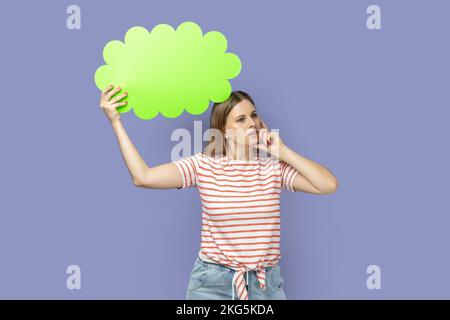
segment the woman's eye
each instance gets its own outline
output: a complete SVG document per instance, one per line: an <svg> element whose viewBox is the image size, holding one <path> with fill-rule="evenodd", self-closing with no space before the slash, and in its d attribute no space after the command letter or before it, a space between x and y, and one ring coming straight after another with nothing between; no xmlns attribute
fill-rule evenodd
<svg viewBox="0 0 450 320"><path fill-rule="evenodd" d="M241 122L245 119L243 118L238 119L239 122Z"/></svg>

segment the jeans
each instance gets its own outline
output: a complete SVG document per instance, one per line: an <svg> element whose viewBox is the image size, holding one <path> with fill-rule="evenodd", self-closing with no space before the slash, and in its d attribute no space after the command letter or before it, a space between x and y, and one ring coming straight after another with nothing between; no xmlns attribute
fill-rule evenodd
<svg viewBox="0 0 450 320"><path fill-rule="evenodd" d="M206 262L197 257L190 275L187 291L185 296L186 300L231 300L233 296L232 293L233 288L232 281L235 270L219 264ZM256 271L252 270L248 272L248 296L249 300L287 300L286 296L282 286L284 281L281 275L279 264L275 266L269 266L265 268L266 274L266 286L265 290L260 289L258 281L256 277ZM239 299L235 291L234 300ZM244 280L247 281L247 275Z"/></svg>

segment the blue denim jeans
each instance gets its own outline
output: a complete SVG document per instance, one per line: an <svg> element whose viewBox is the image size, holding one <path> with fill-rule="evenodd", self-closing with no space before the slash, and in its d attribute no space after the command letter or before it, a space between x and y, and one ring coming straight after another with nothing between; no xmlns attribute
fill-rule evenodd
<svg viewBox="0 0 450 320"><path fill-rule="evenodd" d="M206 262L197 257L194 264L190 277L186 294L186 300L231 300L233 296L232 293L232 281L235 270L219 264ZM249 300L287 300L286 296L282 286L284 281L281 275L279 264L275 266L270 266L265 268L266 274L266 290L260 289L258 281L256 277L256 271L253 270L248 272L248 296ZM235 291L234 300L239 299ZM247 281L247 275L244 280Z"/></svg>

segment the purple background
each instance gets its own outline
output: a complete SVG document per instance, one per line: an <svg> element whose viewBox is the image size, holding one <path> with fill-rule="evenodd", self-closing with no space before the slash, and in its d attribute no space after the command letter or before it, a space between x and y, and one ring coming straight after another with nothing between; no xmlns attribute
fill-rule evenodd
<svg viewBox="0 0 450 320"><path fill-rule="evenodd" d="M335 194L323 196L283 191L282 196L282 259L280 263L288 299L311 299L450 298L449 215L448 191L450 154L448 146L449 127L449 21L450 3L446 1L221 1L10 1L3 3L0 22L2 86L0 193L0 298L123 299L183 299L191 270L200 245L200 201L195 188L184 190L153 190L136 188L132 183L110 125L98 106L99 92L93 81L94 71L103 63L102 48L111 39L120 39L131 26L139 25L151 28L160 22L176 26L185 21L196 21L204 31L217 30L225 34L229 42L228 51L238 54L243 64L241 75L231 81L233 88L247 91L254 97L260 114L272 128L279 128L281 136L290 148L330 169L340 180L340 188ZM177 119L158 118L143 122L131 112L122 116L123 124L149 166L170 162L170 151L176 143L169 140L175 128L193 129L193 120L204 120L204 131L209 124L209 111L199 117L186 114ZM371 4L381 5L383 29L371 31L366 28L366 8ZM82 290L66 290L66 267L72 264L80 265L82 272ZM368 290L366 286L366 267L372 264L380 265L382 272L382 290ZM66 9L71 3L81 6L82 30L67 30Z"/></svg>

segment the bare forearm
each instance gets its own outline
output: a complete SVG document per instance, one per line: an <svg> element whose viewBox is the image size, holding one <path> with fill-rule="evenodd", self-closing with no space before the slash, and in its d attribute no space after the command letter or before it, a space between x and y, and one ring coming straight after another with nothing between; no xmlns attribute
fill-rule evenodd
<svg viewBox="0 0 450 320"><path fill-rule="evenodd" d="M321 190L325 190L334 189L338 186L338 181L336 177L331 173L329 169L313 161L302 156L291 149L286 147L280 150L280 160L284 161L292 166L310 182L316 189Z"/></svg>
<svg viewBox="0 0 450 320"><path fill-rule="evenodd" d="M121 150L122 156L126 164L128 170L135 184L144 174L148 167L129 137L121 121L117 120L112 122L111 123Z"/></svg>

